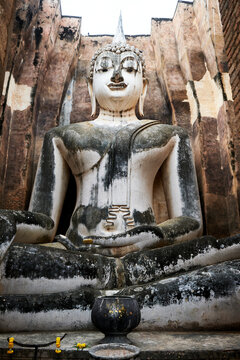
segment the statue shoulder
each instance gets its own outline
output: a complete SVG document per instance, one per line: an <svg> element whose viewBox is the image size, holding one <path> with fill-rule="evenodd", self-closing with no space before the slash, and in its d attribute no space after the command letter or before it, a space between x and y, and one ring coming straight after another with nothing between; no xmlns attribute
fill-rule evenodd
<svg viewBox="0 0 240 360"><path fill-rule="evenodd" d="M48 136L52 137L56 136L57 137L61 137L68 133L75 132L79 133L84 132L88 129L87 128L91 127L90 122L84 122L80 123L76 123L62 126L58 126L51 129L46 132L45 136Z"/></svg>
<svg viewBox="0 0 240 360"><path fill-rule="evenodd" d="M76 123L63 126L59 126L51 129L46 132L45 137L45 141L50 140L54 138L59 138L63 140L71 139L71 141L77 140L78 139L82 137L89 137L92 132L96 132L96 130L93 125L89 122L83 122L81 123Z"/></svg>
<svg viewBox="0 0 240 360"><path fill-rule="evenodd" d="M47 132L45 136L45 143L53 142L54 138L60 148L62 146L66 149L73 151L76 151L80 149L86 149L95 150L100 152L105 150L115 133L106 133L106 129L100 127L94 126L93 122L89 121L90 122L85 122L72 124L64 126L60 126L52 129Z"/></svg>
<svg viewBox="0 0 240 360"><path fill-rule="evenodd" d="M146 129L148 131L146 132L151 132L152 134L156 134L156 136L166 140L171 138L177 135L181 138L188 138L188 132L184 129L181 127L175 125L163 124L159 121L155 120L143 120L142 125L142 129Z"/></svg>

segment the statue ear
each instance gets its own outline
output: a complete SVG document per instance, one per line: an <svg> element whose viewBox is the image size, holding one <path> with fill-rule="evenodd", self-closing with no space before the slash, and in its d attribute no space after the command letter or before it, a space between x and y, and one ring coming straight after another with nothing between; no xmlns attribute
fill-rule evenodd
<svg viewBox="0 0 240 360"><path fill-rule="evenodd" d="M139 115L142 116L144 115L143 110L144 102L147 90L147 87L148 83L147 79L144 78L143 81L143 86L141 94L139 100L138 108L139 112Z"/></svg>
<svg viewBox="0 0 240 360"><path fill-rule="evenodd" d="M88 81L88 89L91 101L92 109L91 117L92 116L93 118L96 114L96 99L93 88L92 83L91 81Z"/></svg>

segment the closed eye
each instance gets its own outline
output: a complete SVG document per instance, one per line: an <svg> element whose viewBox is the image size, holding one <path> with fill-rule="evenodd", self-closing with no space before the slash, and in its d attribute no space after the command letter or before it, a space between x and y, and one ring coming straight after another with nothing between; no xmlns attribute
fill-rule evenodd
<svg viewBox="0 0 240 360"><path fill-rule="evenodd" d="M125 70L128 70L126 71L130 73L135 70L134 69L133 67L129 67Z"/></svg>

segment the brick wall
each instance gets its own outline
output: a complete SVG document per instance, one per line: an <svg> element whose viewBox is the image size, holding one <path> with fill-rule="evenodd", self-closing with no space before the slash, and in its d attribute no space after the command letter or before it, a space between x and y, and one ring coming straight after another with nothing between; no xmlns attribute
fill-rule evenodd
<svg viewBox="0 0 240 360"><path fill-rule="evenodd" d="M1 97L4 79L4 77L6 66L7 60L7 56L9 49L10 37L11 37L13 21L13 14L15 10L15 0L9 0L7 1L0 1L0 56L0 97Z"/></svg>
<svg viewBox="0 0 240 360"><path fill-rule="evenodd" d="M239 0L219 0L219 3L224 35L225 42L225 46L228 60L229 70L233 96L235 114L238 121L240 121L240 4Z"/></svg>

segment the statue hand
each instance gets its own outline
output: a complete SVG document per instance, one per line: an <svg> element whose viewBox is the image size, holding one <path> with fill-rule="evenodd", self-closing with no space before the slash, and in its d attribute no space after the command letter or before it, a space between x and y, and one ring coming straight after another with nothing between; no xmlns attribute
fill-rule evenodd
<svg viewBox="0 0 240 360"><path fill-rule="evenodd" d="M92 247L93 252L107 256L121 257L129 253L139 251L145 249L150 249L168 245L171 242L164 240L163 234L161 230L158 226L140 226L123 233L106 237L95 237L82 239L84 244L92 244L91 249Z"/></svg>

